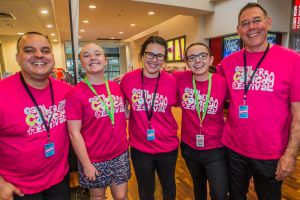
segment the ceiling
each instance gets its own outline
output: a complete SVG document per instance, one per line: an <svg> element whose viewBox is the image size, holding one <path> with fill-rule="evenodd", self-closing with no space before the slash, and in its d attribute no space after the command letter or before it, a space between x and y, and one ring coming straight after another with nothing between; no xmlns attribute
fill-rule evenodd
<svg viewBox="0 0 300 200"><path fill-rule="evenodd" d="M83 30L84 32L79 31L80 41L95 41L98 39L109 39L113 38L119 40L124 40L133 36L147 29L163 22L177 15L188 15L195 16L210 13L210 11L157 4L140 2L128 0L79 0L79 30ZM69 0L0 0L0 37L1 35L10 36L15 36L20 32L37 31L50 36L51 40L64 41L71 40L69 5ZM5 16L1 15L1 13L11 13L16 19L10 19ZM49 14L41 14L42 9L47 9ZM88 5L95 5L96 9L90 9ZM155 15L148 15L148 11L154 11ZM47 28L48 23L54 26L51 28ZM89 20L87 24L83 23L83 20ZM134 27L129 25L135 23ZM121 35L119 32L123 32Z"/></svg>

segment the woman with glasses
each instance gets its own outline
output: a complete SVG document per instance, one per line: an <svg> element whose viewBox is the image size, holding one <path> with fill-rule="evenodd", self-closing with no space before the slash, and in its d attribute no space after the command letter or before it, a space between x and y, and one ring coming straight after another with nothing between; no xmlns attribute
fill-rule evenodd
<svg viewBox="0 0 300 200"><path fill-rule="evenodd" d="M156 172L162 186L163 196L163 200L175 200L176 195L175 174L175 169L178 152L177 124L171 112L171 107L177 105L177 87L175 78L166 72L161 70L166 58L167 50L167 43L163 38L156 36L151 36L142 44L139 56L143 66L142 68L128 73L124 76L121 82L121 88L130 106L129 127L129 139L131 147L131 157L137 179L139 195L140 200L154 200L155 182L155 172Z"/></svg>
<svg viewBox="0 0 300 200"><path fill-rule="evenodd" d="M224 125L223 110L224 100L226 96L227 88L225 79L217 74L213 74L209 72L209 68L212 64L214 59L208 46L202 43L193 43L186 49L185 54L186 63L191 71L178 72L174 73L178 85L180 102L182 110L181 145L181 152L193 180L194 190L194 195L196 200L207 200L207 190L206 183L209 182L210 194L212 200L223 200L228 199L228 181L226 165L226 150L221 142L221 138Z"/></svg>
<svg viewBox="0 0 300 200"><path fill-rule="evenodd" d="M126 136L125 102L122 91L117 83L106 80L104 76L105 67L107 60L102 47L92 43L82 47L80 54L80 60L83 67L86 71L86 76L82 82L78 83L68 95L66 104L67 120L68 127L72 144L79 161L78 167L79 169L79 182L81 187L90 189L90 199L105 199L106 188L110 187L114 199L123 200L127 200L127 183L131 175L130 170L128 150L128 142Z"/></svg>

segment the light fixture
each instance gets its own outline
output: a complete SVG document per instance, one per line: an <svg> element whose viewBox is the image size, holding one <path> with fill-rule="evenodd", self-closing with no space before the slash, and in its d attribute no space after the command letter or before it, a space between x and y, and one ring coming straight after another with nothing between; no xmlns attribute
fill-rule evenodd
<svg viewBox="0 0 300 200"><path fill-rule="evenodd" d="M16 34L20 35L24 35L24 33L22 32L20 32Z"/></svg>
<svg viewBox="0 0 300 200"><path fill-rule="evenodd" d="M121 31L120 30L119 34L123 34L125 32Z"/></svg>
<svg viewBox="0 0 300 200"><path fill-rule="evenodd" d="M132 27L135 27L137 25L133 23L129 25Z"/></svg>
<svg viewBox="0 0 300 200"><path fill-rule="evenodd" d="M57 35L54 33L49 34L52 36L53 36Z"/></svg>
<svg viewBox="0 0 300 200"><path fill-rule="evenodd" d="M85 32L85 30L81 29L80 32Z"/></svg>
<svg viewBox="0 0 300 200"><path fill-rule="evenodd" d="M83 23L89 23L89 21L87 20L83 20Z"/></svg>
<svg viewBox="0 0 300 200"><path fill-rule="evenodd" d="M57 42L59 40L55 39L54 38L53 42Z"/></svg>
<svg viewBox="0 0 300 200"><path fill-rule="evenodd" d="M49 24L45 27L50 28L54 27L50 24Z"/></svg>
<svg viewBox="0 0 300 200"><path fill-rule="evenodd" d="M150 11L149 10L148 15L154 15L156 13L154 11Z"/></svg>
<svg viewBox="0 0 300 200"><path fill-rule="evenodd" d="M81 39L83 37L79 36L78 35L78 39Z"/></svg>
<svg viewBox="0 0 300 200"><path fill-rule="evenodd" d="M94 5L89 5L89 8L94 9L97 7Z"/></svg>
<svg viewBox="0 0 300 200"><path fill-rule="evenodd" d="M44 14L48 14L48 10L41 10L41 13Z"/></svg>
<svg viewBox="0 0 300 200"><path fill-rule="evenodd" d="M114 37L110 37L110 39L114 40L115 38Z"/></svg>

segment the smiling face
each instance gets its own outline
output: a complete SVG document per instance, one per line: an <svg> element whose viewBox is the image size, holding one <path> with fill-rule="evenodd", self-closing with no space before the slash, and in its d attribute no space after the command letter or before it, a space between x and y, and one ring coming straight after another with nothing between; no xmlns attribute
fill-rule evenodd
<svg viewBox="0 0 300 200"><path fill-rule="evenodd" d="M83 46L80 53L80 59L82 67L85 69L87 74L103 74L105 70L105 65L107 64L107 60L105 56L104 51L101 47L95 44L91 43Z"/></svg>
<svg viewBox="0 0 300 200"><path fill-rule="evenodd" d="M164 46L160 44L156 43L149 43L146 48L143 56L142 59L144 66L144 75L150 78L157 77L164 62L165 52L166 50Z"/></svg>
<svg viewBox="0 0 300 200"><path fill-rule="evenodd" d="M266 49L267 43L267 34L269 29L270 29L272 21L270 17L266 16L262 10L258 7L252 7L254 8L249 8L243 11L240 16L239 20L239 24L237 28L237 31L239 35L243 41L247 50L253 52L258 52L263 51Z"/></svg>
<svg viewBox="0 0 300 200"><path fill-rule="evenodd" d="M198 80L207 80L209 71L209 67L212 65L214 58L215 57L211 56L206 46L196 44L196 45L190 47L187 52L186 55L186 62L188 66L191 70L197 81Z"/></svg>
<svg viewBox="0 0 300 200"><path fill-rule="evenodd" d="M23 36L20 40L18 44L18 52L16 55L16 59L21 69L23 75L26 80L37 81L43 81L47 80L53 69L55 64L51 45L45 36L36 34L29 34Z"/></svg>

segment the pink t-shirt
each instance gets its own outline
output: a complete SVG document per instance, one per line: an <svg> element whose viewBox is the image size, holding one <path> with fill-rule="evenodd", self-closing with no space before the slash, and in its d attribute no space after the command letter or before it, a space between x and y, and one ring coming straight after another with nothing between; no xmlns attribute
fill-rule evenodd
<svg viewBox="0 0 300 200"><path fill-rule="evenodd" d="M11 183L20 189L24 194L31 194L40 192L62 181L69 169L68 163L69 137L66 126L65 105L65 96L71 87L63 82L51 78L54 94L54 106L52 106L50 87L49 85L44 89L36 89L29 86L29 88L41 109L44 114L46 120L48 120L53 112L53 116L50 125L50 140L55 144L55 155L46 159L44 147L47 143L47 133L36 108L29 95L26 91L20 80L20 73L16 74L0 81L0 150L1 154L0 159L0 174L6 181Z"/></svg>
<svg viewBox="0 0 300 200"><path fill-rule="evenodd" d="M67 115L67 120L82 120L81 134L84 140L89 157L92 162L100 162L110 160L118 156L128 149L128 142L126 136L126 122L124 110L124 98L118 84L114 82L108 81L112 97L114 102L115 112L114 116L115 120L115 126L113 127L110 119L104 107L99 99L90 89L86 83L82 82L78 83L71 91L67 97L66 111ZM93 85L93 86L100 98L104 99L110 110L110 103L105 84L100 85Z"/></svg>
<svg viewBox="0 0 300 200"><path fill-rule="evenodd" d="M202 133L204 136L204 147L196 147L196 134L200 133L200 122L197 111L192 78L192 71L185 71L183 72L176 72L173 74L177 81L179 92L180 103L182 110L182 117L181 140L187 144L192 148L199 150L204 150L222 147L221 139L224 126L223 108L224 104L224 100L226 95L227 89L226 83L224 78L217 74L213 74L212 79L211 93L206 114L204 120L202 124ZM208 81L201 82L196 80L196 86L200 96L199 106L201 111L201 118L202 118L204 106L206 101L206 97L208 89Z"/></svg>
<svg viewBox="0 0 300 200"><path fill-rule="evenodd" d="M300 55L293 51L277 45L273 45L258 69L248 92L246 104L249 106L249 115L248 119L239 119L239 106L243 104L244 86L244 69L243 56L244 50L239 51L224 59L217 68L218 72L225 76L229 88L231 99L228 114L228 118L222 140L225 145L231 149L245 156L256 159L276 159L280 158L286 148L288 140L290 127L291 117L290 102L300 102ZM247 72L253 72L258 62L262 56L264 52L254 53L247 52Z"/></svg>
<svg viewBox="0 0 300 200"><path fill-rule="evenodd" d="M155 131L155 140L149 142L147 139L148 119L146 113L142 89L141 69L138 69L126 74L123 78L121 84L121 88L130 105L129 132L129 136L130 145L137 149L146 153L154 154L168 152L178 149L177 124L171 112L171 107L176 105L177 101L176 97L177 87L175 78L163 71L161 72L153 110L153 115L151 119L152 127ZM148 109L150 111L155 88L157 82L157 78L148 78L144 76L144 90L145 92Z"/></svg>

